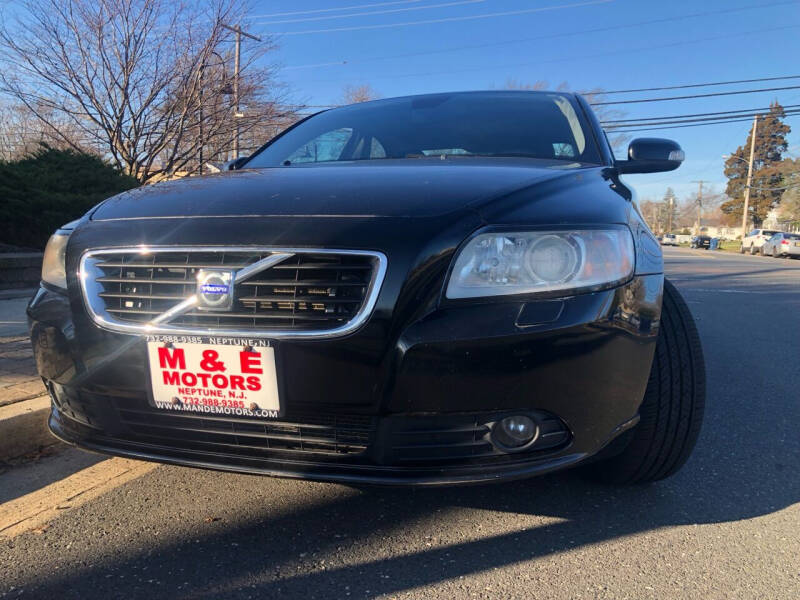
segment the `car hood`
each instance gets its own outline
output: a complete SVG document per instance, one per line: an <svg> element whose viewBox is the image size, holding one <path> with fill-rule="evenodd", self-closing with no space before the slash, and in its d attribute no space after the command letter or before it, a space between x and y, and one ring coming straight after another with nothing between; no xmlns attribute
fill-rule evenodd
<svg viewBox="0 0 800 600"><path fill-rule="evenodd" d="M312 217L425 217L442 215L491 200L555 178L574 176L580 165L527 159L441 159L415 160L388 160L353 163L245 170L147 185L115 196L102 203L91 216L93 220L189 217L298 216Z"/></svg>

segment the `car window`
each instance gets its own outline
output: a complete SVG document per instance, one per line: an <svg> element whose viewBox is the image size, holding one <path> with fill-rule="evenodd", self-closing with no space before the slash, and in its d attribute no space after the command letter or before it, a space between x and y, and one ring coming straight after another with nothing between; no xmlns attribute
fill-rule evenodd
<svg viewBox="0 0 800 600"><path fill-rule="evenodd" d="M310 140L298 148L285 159L295 163L304 163L325 162L338 159L341 155L346 145L352 136L353 130L349 128L341 128L334 130L325 132Z"/></svg>
<svg viewBox="0 0 800 600"><path fill-rule="evenodd" d="M386 158L386 151L377 139L372 138L370 148L370 158Z"/></svg>
<svg viewBox="0 0 800 600"><path fill-rule="evenodd" d="M753 230L747 234L748 237L758 235L759 231L760 230L755 229Z"/></svg>
<svg viewBox="0 0 800 600"><path fill-rule="evenodd" d="M263 148L246 163L245 168L288 166L305 163L385 159L416 159L435 156L508 156L577 163L602 164L602 158L580 110L570 94L517 91L504 93L436 94L360 103L322 112L302 122Z"/></svg>
<svg viewBox="0 0 800 600"><path fill-rule="evenodd" d="M800 234L786 234L785 236L787 239L794 240L800 240Z"/></svg>
<svg viewBox="0 0 800 600"><path fill-rule="evenodd" d="M763 230L763 235L768 236L769 236L779 233L773 230Z"/></svg>

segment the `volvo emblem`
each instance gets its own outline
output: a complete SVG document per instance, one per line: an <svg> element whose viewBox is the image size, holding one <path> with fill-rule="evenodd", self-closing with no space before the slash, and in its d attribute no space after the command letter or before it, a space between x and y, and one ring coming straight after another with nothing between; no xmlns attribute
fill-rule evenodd
<svg viewBox="0 0 800 600"><path fill-rule="evenodd" d="M197 309L203 311L230 311L233 305L233 284L235 275L233 271L229 270L200 269L197 273L197 282L196 295L198 299Z"/></svg>

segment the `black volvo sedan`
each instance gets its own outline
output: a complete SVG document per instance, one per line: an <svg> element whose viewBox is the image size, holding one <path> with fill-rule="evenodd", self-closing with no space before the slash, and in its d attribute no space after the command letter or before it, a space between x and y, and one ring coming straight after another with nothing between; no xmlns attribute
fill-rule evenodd
<svg viewBox="0 0 800 600"><path fill-rule="evenodd" d="M650 138L631 141L627 160L617 161L593 112L582 96L564 93L503 91L438 94L381 100L321 112L296 124L223 173L150 185L112 197L52 236L46 248L41 287L27 308L37 365L52 398L51 431L62 440L99 452L189 466L340 482L426 485L508 480L590 463L587 473L617 483L655 481L678 471L691 452L701 426L705 393L704 366L698 335L685 303L663 274L662 250L637 209L633 192L619 175L673 170L684 156L674 141Z"/></svg>

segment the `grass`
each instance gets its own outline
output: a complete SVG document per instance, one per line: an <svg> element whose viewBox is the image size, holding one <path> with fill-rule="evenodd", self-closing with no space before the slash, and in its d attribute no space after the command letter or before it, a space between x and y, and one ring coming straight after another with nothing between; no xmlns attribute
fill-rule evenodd
<svg viewBox="0 0 800 600"><path fill-rule="evenodd" d="M720 250L729 251L739 252L741 247L741 242L737 240L725 240L720 242L719 248Z"/></svg>

